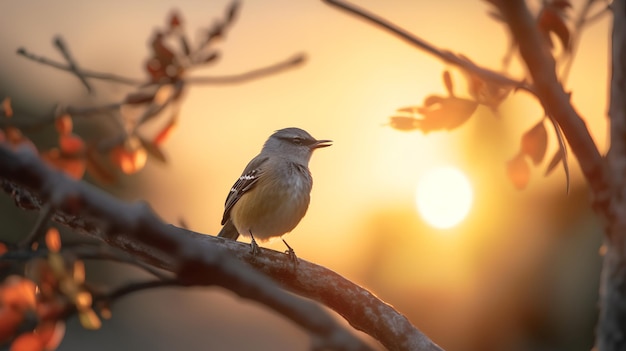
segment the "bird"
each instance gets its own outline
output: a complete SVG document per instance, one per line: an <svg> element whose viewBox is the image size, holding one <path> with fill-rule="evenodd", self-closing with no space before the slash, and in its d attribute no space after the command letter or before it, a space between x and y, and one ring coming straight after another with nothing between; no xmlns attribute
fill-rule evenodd
<svg viewBox="0 0 626 351"><path fill-rule="evenodd" d="M264 144L260 153L249 162L230 190L225 202L224 212L221 222L223 226L217 237L235 240L241 235L251 237L251 254L256 255L259 250L256 240L265 242L273 238L280 237L289 250L285 251L293 261L297 263L297 258L294 251L281 236L290 232L296 227L307 211L310 201L310 197L313 181L308 165L314 150L330 146L333 140L317 140L303 129L291 127L275 131Z"/></svg>

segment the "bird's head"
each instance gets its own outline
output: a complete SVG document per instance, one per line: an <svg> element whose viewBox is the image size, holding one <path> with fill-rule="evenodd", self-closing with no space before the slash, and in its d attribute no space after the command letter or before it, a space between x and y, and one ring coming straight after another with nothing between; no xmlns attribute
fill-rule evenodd
<svg viewBox="0 0 626 351"><path fill-rule="evenodd" d="M272 134L263 146L263 151L277 152L281 155L289 158L296 162L307 164L314 150L320 148L331 146L332 140L317 140L304 130L292 127L278 130Z"/></svg>

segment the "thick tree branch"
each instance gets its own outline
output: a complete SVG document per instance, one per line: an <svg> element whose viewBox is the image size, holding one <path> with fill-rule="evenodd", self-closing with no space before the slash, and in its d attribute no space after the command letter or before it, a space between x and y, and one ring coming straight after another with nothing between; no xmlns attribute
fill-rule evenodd
<svg viewBox="0 0 626 351"><path fill-rule="evenodd" d="M538 97L547 113L559 124L581 167L583 174L593 190L597 207L607 207L609 194L604 161L597 148L588 130L584 121L571 104L569 96L564 90L556 75L555 60L537 29L535 21L523 0L515 0L505 1L492 1L499 8L511 30L513 36L518 43L520 53L530 73Z"/></svg>
<svg viewBox="0 0 626 351"><path fill-rule="evenodd" d="M155 262L159 262L161 267L173 271L183 285L219 285L236 293L241 297L259 302L275 310L310 332L316 344L339 350L370 350L369 346L343 328L329 315L314 303L286 292L264 276L234 258L218 245L199 245L175 227L166 225L144 204L131 204L119 202L111 196L85 183L74 181L62 173L51 169L26 147L20 148L15 152L4 144L0 144L0 176L5 190L13 187L14 200L29 207L39 207L48 202L59 211L52 218L72 226L82 225L82 231L130 253L141 259L150 259ZM33 194L12 186L10 182L20 184L32 190Z"/></svg>
<svg viewBox="0 0 626 351"><path fill-rule="evenodd" d="M175 273L185 285L219 285L231 290L243 297L257 301L279 312L313 333L335 349L368 349L364 344L342 329L327 315L322 313L318 306L287 293L273 284L264 276L242 264L242 259L269 276L285 288L297 294L320 302L341 314L356 328L374 337L390 350L441 350L402 315L367 291L326 268L301 260L296 270L285 254L265 249L257 256L250 256L248 245L190 231L164 224L145 205L123 203L85 183L73 181L64 175L50 169L35 155L23 148L15 152L0 144L0 174L3 189L11 194L19 208L38 209L49 201L58 210L52 219L91 237L97 238L129 253L138 259Z"/></svg>

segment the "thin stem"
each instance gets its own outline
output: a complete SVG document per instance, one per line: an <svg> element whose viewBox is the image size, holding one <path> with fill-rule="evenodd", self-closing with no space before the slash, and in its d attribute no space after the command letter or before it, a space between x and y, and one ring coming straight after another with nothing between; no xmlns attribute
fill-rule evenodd
<svg viewBox="0 0 626 351"><path fill-rule="evenodd" d="M268 66L255 69L245 72L233 75L206 77L190 77L183 80L187 83L196 84L233 84L240 83L277 73L281 72L281 71L295 67L305 62L306 58L305 54L298 54L290 58L280 62L272 64Z"/></svg>
<svg viewBox="0 0 626 351"><path fill-rule="evenodd" d="M535 95L534 88L525 82L516 80L508 77L507 76L487 68L481 67L466 59L458 56L449 51L440 49L424 40L410 33L404 29L378 16L352 4L338 0L321 0L327 3L357 16L388 31L411 44L433 55L447 63L451 64L472 72L476 74L483 79L498 84L515 87L519 89L525 90Z"/></svg>
<svg viewBox="0 0 626 351"><path fill-rule="evenodd" d="M59 50L67 62L72 73L74 73L85 87L91 95L94 91L92 87L89 83L84 75L80 71L76 62L70 53L68 48L64 41L63 41L62 37L56 37L54 40L55 47Z"/></svg>
<svg viewBox="0 0 626 351"><path fill-rule="evenodd" d="M41 237L43 236L47 228L47 224L51 218L53 214L53 209L51 203L45 203L41 209L41 211L34 226L31 231L17 246L24 249L28 248Z"/></svg>
<svg viewBox="0 0 626 351"><path fill-rule="evenodd" d="M92 71L74 69L70 66L47 58L45 57L36 55L29 52L24 48L18 48L17 54L35 62L62 70L81 75L82 77L103 80L126 85L137 86L143 84L143 81L132 78L123 77L118 75L111 74Z"/></svg>

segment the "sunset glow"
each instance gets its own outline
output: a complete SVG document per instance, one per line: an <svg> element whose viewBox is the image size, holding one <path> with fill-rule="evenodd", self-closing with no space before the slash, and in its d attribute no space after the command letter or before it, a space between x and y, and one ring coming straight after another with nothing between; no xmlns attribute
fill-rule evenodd
<svg viewBox="0 0 626 351"><path fill-rule="evenodd" d="M438 167L430 170L420 178L417 186L416 197L416 202L418 211L425 221L430 225L436 228L443 229L447 229L453 227L461 222L468 214L471 208L473 197L473 193L471 185L468 179L460 170L450 167Z"/></svg>

